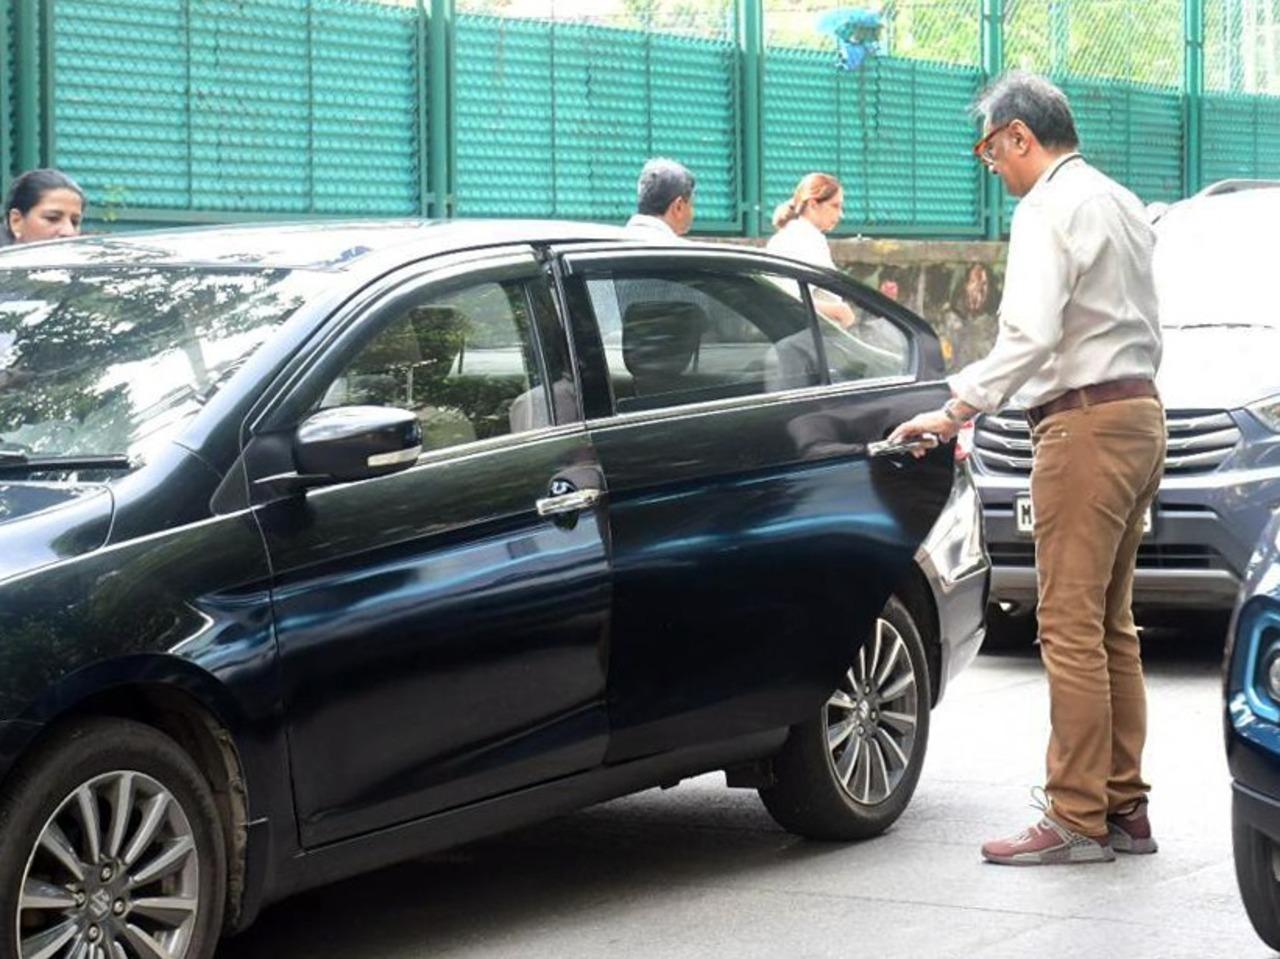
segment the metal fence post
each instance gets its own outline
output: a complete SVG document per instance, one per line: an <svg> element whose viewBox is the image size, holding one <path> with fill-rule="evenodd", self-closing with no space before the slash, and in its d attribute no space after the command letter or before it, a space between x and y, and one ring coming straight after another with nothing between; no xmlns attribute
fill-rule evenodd
<svg viewBox="0 0 1280 959"><path fill-rule="evenodd" d="M3 93L0 97L0 195L7 196L13 173L13 143L11 137L11 93L8 89L11 73L9 57L10 46L8 42L11 28L9 4L0 4L0 77L4 87Z"/></svg>
<svg viewBox="0 0 1280 959"><path fill-rule="evenodd" d="M1004 0L981 0L981 66L986 80L990 81L1004 71ZM1002 232L1002 216L1003 192L997 178L982 171L979 175L979 191L986 238L993 240L1000 239Z"/></svg>
<svg viewBox="0 0 1280 959"><path fill-rule="evenodd" d="M1050 76L1058 77L1068 72L1070 56L1070 9L1069 0L1052 0L1049 7L1050 29Z"/></svg>
<svg viewBox="0 0 1280 959"><path fill-rule="evenodd" d="M1205 29L1203 0L1184 0L1184 90L1183 187L1186 194L1191 195L1203 187L1202 112L1204 96L1204 55Z"/></svg>
<svg viewBox="0 0 1280 959"><path fill-rule="evenodd" d="M39 122L40 118L39 99L42 83L39 58L39 27L40 19L39 0L19 0L14 9L15 19L15 128L17 173L41 166Z"/></svg>
<svg viewBox="0 0 1280 959"><path fill-rule="evenodd" d="M431 215L435 218L446 218L452 215L454 206L453 185L453 141L455 130L453 119L454 52L455 10L453 0L430 0L429 44L430 48L429 87L430 100L428 136L428 157L430 186L433 196Z"/></svg>
<svg viewBox="0 0 1280 959"><path fill-rule="evenodd" d="M739 92L742 144L741 151L740 220L747 236L758 237L762 232L762 162L763 142L762 127L764 70L765 66L762 0L735 0L740 68L740 85Z"/></svg>

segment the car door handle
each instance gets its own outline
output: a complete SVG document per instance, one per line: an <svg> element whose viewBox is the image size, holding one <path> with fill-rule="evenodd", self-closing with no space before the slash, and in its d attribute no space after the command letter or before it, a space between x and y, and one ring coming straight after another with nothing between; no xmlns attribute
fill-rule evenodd
<svg viewBox="0 0 1280 959"><path fill-rule="evenodd" d="M600 500L602 493L601 489L587 488L560 495L541 498L536 501L537 512L542 517L578 512L592 507Z"/></svg>
<svg viewBox="0 0 1280 959"><path fill-rule="evenodd" d="M930 450L939 445L939 439L936 435L929 433L923 433L915 440L895 443L887 440L869 443L866 448L869 457L879 457L904 454Z"/></svg>

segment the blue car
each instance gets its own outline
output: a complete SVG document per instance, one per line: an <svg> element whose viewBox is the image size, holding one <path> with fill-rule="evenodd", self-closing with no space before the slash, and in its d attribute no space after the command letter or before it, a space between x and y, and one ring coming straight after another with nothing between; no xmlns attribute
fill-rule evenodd
<svg viewBox="0 0 1280 959"><path fill-rule="evenodd" d="M1261 938L1272 948L1280 951L1280 511L1267 528L1251 561L1228 641L1225 689L1225 724L1228 762L1233 781L1233 845L1238 883L1249 918Z"/></svg>

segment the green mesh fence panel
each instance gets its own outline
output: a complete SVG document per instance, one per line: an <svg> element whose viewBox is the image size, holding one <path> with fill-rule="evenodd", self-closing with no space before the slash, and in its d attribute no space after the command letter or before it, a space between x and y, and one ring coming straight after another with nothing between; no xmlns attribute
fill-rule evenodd
<svg viewBox="0 0 1280 959"><path fill-rule="evenodd" d="M1179 88L1183 78L1183 0L1006 0L1004 44L1006 67L1024 69L1053 75L1123 80L1132 83Z"/></svg>
<svg viewBox="0 0 1280 959"><path fill-rule="evenodd" d="M546 216L622 220L634 212L636 176L645 159L659 153L681 161L696 174L698 225L737 223L738 179L736 120L736 50L730 41L572 23L463 15L457 18L456 59L456 210L462 216Z"/></svg>
<svg viewBox="0 0 1280 959"><path fill-rule="evenodd" d="M1280 97L1220 94L1205 95L1203 110L1203 176L1205 183L1231 178L1280 178Z"/></svg>
<svg viewBox="0 0 1280 959"><path fill-rule="evenodd" d="M1083 152L1092 163L1134 192L1145 202L1176 200L1183 194L1182 173L1183 130L1181 95L1175 91L1160 91L1125 84L1093 82L1071 78L1061 84L1073 107Z"/></svg>
<svg viewBox="0 0 1280 959"><path fill-rule="evenodd" d="M1205 64L1205 89L1209 91L1263 94L1280 97L1280 0L1204 0Z"/></svg>
<svg viewBox="0 0 1280 959"><path fill-rule="evenodd" d="M834 3L829 0L763 0L766 42L771 47L804 48L830 51L834 63L836 50L834 37L818 30L817 24L820 17L839 7L878 7L882 25L877 41L880 55L901 59L915 59L973 66L980 64L980 0L887 0L879 5Z"/></svg>
<svg viewBox="0 0 1280 959"><path fill-rule="evenodd" d="M55 95L56 163L80 179L96 209L119 207L274 213L413 213L419 209L416 11L399 6L344 0L258 0L248 5L228 0L59 0L55 8Z"/></svg>
<svg viewBox="0 0 1280 959"><path fill-rule="evenodd" d="M982 78L976 69L887 58L874 59L858 71L835 70L829 54L775 47L767 51L764 92L764 168L766 211L788 198L802 175L819 170L836 174L845 189L845 220L838 232L930 227L944 234L976 235L981 227L978 194L978 167L970 154L975 129L967 111Z"/></svg>
<svg viewBox="0 0 1280 959"><path fill-rule="evenodd" d="M139 0L126 6L100 0L60 0L56 7L55 40L55 94L56 164L77 178L88 194L95 213L127 201L141 206L181 209L191 207L191 185L188 146L189 117L187 35L183 4L177 0Z"/></svg>

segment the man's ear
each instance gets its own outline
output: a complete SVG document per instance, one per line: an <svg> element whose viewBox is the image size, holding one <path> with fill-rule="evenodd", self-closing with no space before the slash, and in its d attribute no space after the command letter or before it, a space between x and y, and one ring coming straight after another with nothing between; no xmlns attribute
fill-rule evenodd
<svg viewBox="0 0 1280 959"><path fill-rule="evenodd" d="M1021 155L1026 155L1037 141L1034 134L1022 120L1014 120L1010 127L1009 133L1015 150Z"/></svg>

